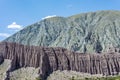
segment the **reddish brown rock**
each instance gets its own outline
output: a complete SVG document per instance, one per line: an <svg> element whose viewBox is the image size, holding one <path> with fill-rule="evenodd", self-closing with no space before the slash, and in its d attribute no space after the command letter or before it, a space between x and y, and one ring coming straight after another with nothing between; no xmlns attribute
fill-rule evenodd
<svg viewBox="0 0 120 80"><path fill-rule="evenodd" d="M75 71L88 73L95 74L111 75L115 75L119 73L120 71L120 54L117 52L108 53L96 54L86 54L73 52L63 48L57 47L58 48L46 47L30 46L26 46L19 44L15 43L11 43L3 42L1 43L0 44L0 61L2 61L4 57L4 59L8 59L12 60L11 65L10 71L12 71L18 68L23 67L40 67L39 73L42 78L44 79L52 72L58 70L71 70Z"/></svg>

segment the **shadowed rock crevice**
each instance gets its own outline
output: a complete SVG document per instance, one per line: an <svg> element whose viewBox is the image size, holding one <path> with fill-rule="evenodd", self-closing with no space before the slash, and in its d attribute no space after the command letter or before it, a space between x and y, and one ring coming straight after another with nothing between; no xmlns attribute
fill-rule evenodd
<svg viewBox="0 0 120 80"><path fill-rule="evenodd" d="M0 65L4 60L4 59L2 55L0 55Z"/></svg>

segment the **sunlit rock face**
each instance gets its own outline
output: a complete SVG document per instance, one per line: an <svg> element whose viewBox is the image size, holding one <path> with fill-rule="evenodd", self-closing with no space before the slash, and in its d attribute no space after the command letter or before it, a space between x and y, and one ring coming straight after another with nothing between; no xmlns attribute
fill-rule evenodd
<svg viewBox="0 0 120 80"><path fill-rule="evenodd" d="M84 73L73 71L68 71L66 70L62 71L58 70L56 71L55 71L52 73L50 75L47 79L48 80L72 80L74 78L76 80L86 80L86 78L100 78L104 76L100 74L96 74L92 75L88 73ZM88 79L91 80L95 80L93 79Z"/></svg>
<svg viewBox="0 0 120 80"><path fill-rule="evenodd" d="M25 68L20 68L11 72L10 73L9 78L10 76L10 80L36 80L39 76L38 71L39 73L39 68L27 67Z"/></svg>
<svg viewBox="0 0 120 80"><path fill-rule="evenodd" d="M2 61L4 62L0 64L0 80L5 80L7 77L8 73L7 73L9 69L11 64L11 60L4 59L6 60Z"/></svg>
<svg viewBox="0 0 120 80"><path fill-rule="evenodd" d="M5 41L11 42L15 42L20 43L26 45L42 46L57 47L63 47L73 51L86 52L103 52L108 50L110 46L115 47L120 47L120 11L98 11L96 12L92 12L84 13L67 17L59 17L57 16L49 18L44 19L29 26L20 31L6 39Z"/></svg>
<svg viewBox="0 0 120 80"><path fill-rule="evenodd" d="M27 67L16 69L13 71L9 71L9 70L11 66L11 60L5 59L1 65L0 63L0 80L37 80L35 79L39 77L38 71L39 73L39 68L29 67Z"/></svg>
<svg viewBox="0 0 120 80"><path fill-rule="evenodd" d="M120 54L118 49L116 50L113 49L112 52L106 52L101 54L95 53L86 53L86 54L74 52L68 50L64 48L58 47L54 48L50 47L46 47L32 46L26 46L19 44L15 43L11 43L4 42L0 43L0 54L2 58L0 59L7 59L11 60L11 62L8 70L7 71L7 78L11 77L10 76L10 73L17 69L28 67L31 67L38 68L38 74L43 80L46 79L47 76L54 71L59 70L70 70L74 71L87 73L94 74L111 75L115 75L119 74L120 70Z"/></svg>

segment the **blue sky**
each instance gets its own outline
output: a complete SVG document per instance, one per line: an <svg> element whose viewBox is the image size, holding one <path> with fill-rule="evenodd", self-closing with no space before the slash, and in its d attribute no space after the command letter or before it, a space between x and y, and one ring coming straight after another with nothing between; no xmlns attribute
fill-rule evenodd
<svg viewBox="0 0 120 80"><path fill-rule="evenodd" d="M43 18L47 16L54 15L61 16L65 17L77 14L85 12L95 11L102 10L120 10L120 0L0 0L0 41L13 34L22 29L26 26L34 23L41 20Z"/></svg>

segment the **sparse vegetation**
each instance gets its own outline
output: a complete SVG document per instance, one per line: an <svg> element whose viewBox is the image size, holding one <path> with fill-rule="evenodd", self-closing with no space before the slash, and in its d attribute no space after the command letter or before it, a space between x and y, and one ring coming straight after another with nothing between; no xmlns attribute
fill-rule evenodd
<svg viewBox="0 0 120 80"><path fill-rule="evenodd" d="M69 80L75 80L74 76L71 76L73 77Z"/></svg>
<svg viewBox="0 0 120 80"><path fill-rule="evenodd" d="M79 79L74 77L70 78L70 80L120 80L120 76L116 76L114 77L100 77L102 78L97 77L87 78L87 77L83 79Z"/></svg>
<svg viewBox="0 0 120 80"><path fill-rule="evenodd" d="M36 77L36 80L43 80L39 77Z"/></svg>

